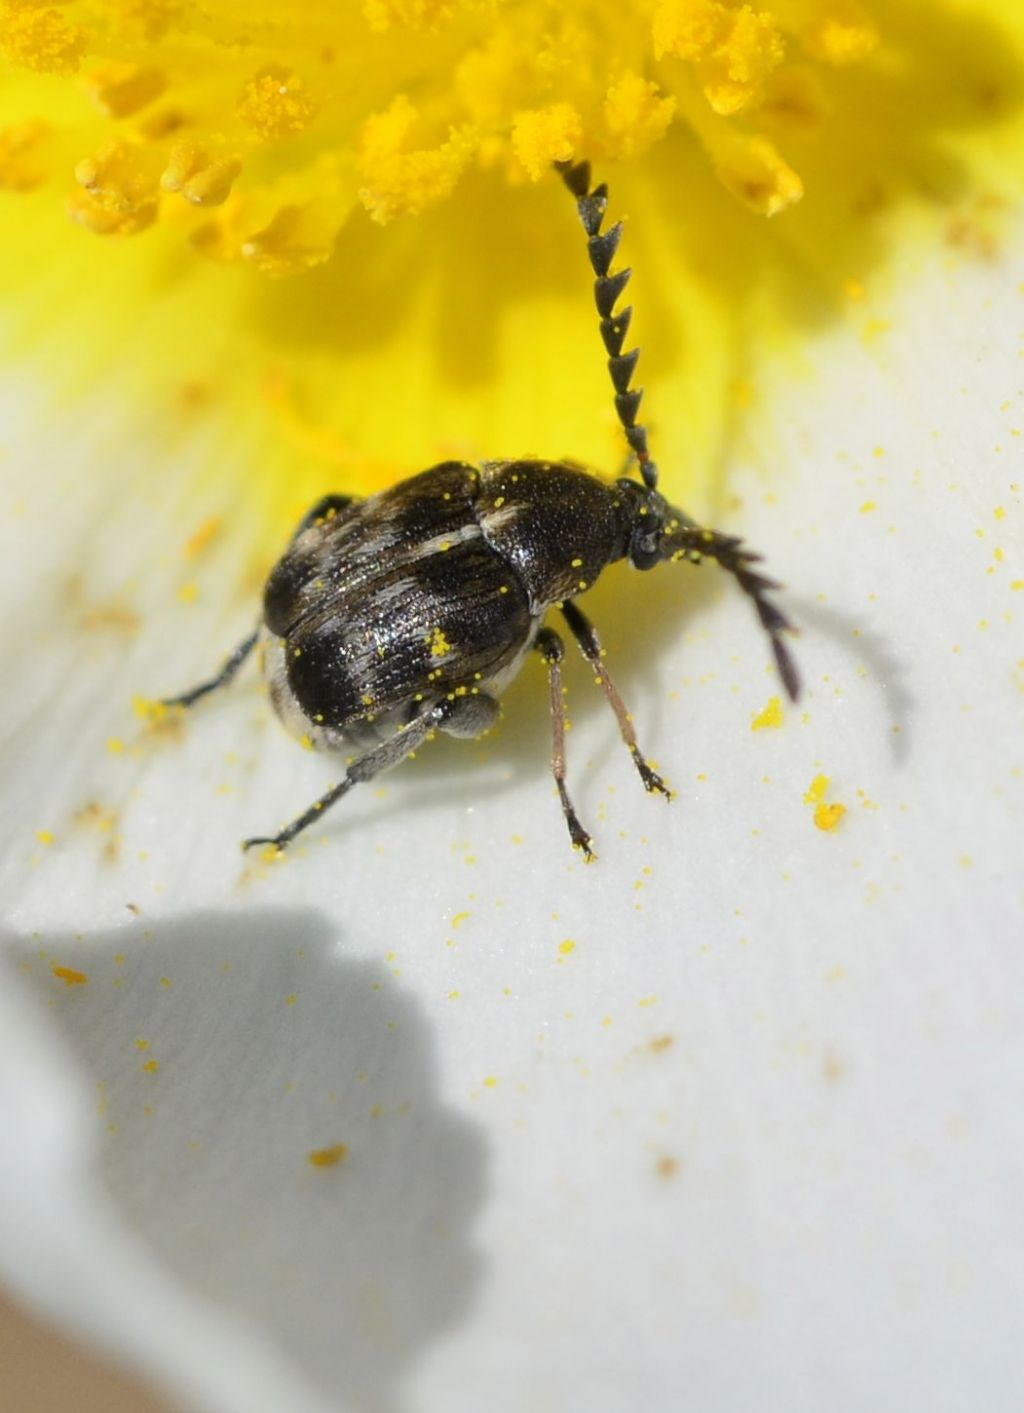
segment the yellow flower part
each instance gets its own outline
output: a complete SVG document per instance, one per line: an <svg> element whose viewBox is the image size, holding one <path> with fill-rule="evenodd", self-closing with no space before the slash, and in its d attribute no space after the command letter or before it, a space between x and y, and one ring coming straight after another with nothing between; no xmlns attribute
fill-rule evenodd
<svg viewBox="0 0 1024 1413"><path fill-rule="evenodd" d="M801 332L831 317L868 321L898 231L916 223L945 235L961 258L998 251L1001 201L1020 192L1024 22L1018 6L855 0L563 0L312 0L298 9L258 0L245 7L180 5L170 0L70 0L59 5L8 0L0 17L0 177L3 346L10 365L47 388L70 419L116 405L131 431L137 487L172 478L196 499L192 528L245 504L265 530L248 571L250 584L287 521L326 488L364 493L447 456L567 455L614 474L624 455L596 336L581 234L551 162L587 156L611 188L613 217L623 216L652 445L669 493L705 513L766 355L791 357Z"/></svg>

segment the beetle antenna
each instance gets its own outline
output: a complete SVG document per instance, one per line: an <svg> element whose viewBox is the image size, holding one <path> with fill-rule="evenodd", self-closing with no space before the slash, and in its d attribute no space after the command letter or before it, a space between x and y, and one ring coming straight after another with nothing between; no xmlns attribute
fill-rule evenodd
<svg viewBox="0 0 1024 1413"><path fill-rule="evenodd" d="M614 390L615 407L629 446L636 456L645 485L654 490L658 477L657 468L648 451L646 428L635 421L644 390L629 388L639 355L638 347L623 354L622 348L632 315L632 305L615 314L614 307L633 273L629 268L610 274L610 268L622 234L622 222L618 221L602 234L601 227L607 207L608 191L604 182L590 190L591 171L589 162L559 162L554 164L577 203L577 209L587 237L588 255L595 275L594 298L600 321L600 331L608 356L607 363Z"/></svg>

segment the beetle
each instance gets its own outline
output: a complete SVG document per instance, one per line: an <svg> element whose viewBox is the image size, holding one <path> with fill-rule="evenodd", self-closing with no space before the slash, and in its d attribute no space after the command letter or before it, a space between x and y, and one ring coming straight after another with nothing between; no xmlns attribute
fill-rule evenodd
<svg viewBox="0 0 1024 1413"><path fill-rule="evenodd" d="M212 679L164 704L184 708L229 682L258 645L271 701L285 726L317 749L355 751L342 779L276 835L247 839L242 848L268 844L280 851L351 789L401 762L435 731L476 738L495 721L502 692L531 650L541 653L548 670L552 727L551 767L573 848L593 860L592 839L580 822L566 786L564 705L561 682L563 639L544 619L552 608L560 612L616 716L620 732L646 790L670 798L670 790L641 754L632 721L608 672L596 630L575 601L608 566L623 559L642 572L665 562L715 560L753 602L788 696L797 700L800 680L784 637L795 630L769 594L781 586L758 572L759 557L733 536L703 527L662 498L645 428L636 421L643 390L630 387L640 350L622 351L633 310L615 308L632 272L610 270L622 233L621 221L602 231L609 196L605 184L591 188L589 162L555 164L576 202L595 279L593 289L617 413L640 478L625 476L610 484L574 461L445 461L367 499L328 494L304 517L266 583L261 621Z"/></svg>

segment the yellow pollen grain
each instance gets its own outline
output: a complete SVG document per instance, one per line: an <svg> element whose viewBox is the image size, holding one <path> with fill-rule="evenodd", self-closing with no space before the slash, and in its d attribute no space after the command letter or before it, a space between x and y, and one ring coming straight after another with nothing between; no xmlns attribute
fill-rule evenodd
<svg viewBox="0 0 1024 1413"><path fill-rule="evenodd" d="M866 500L860 505L859 510L861 514L871 513L877 509L877 502L873 500Z"/></svg>
<svg viewBox="0 0 1024 1413"><path fill-rule="evenodd" d="M47 829L40 829L35 832L35 837L38 843L47 848L55 842L55 836L53 832Z"/></svg>
<svg viewBox="0 0 1024 1413"><path fill-rule="evenodd" d="M559 945L559 953L563 956L571 955L576 949L576 942L570 939L564 939Z"/></svg>
<svg viewBox="0 0 1024 1413"><path fill-rule="evenodd" d="M320 1149L310 1151L307 1155L307 1160L310 1165L317 1168L327 1168L337 1166L344 1162L348 1155L348 1148L346 1144L339 1143Z"/></svg>
<svg viewBox="0 0 1024 1413"><path fill-rule="evenodd" d="M659 58L669 54L692 63L698 84L714 113L724 116L735 114L760 96L764 82L781 63L786 52L779 22L770 14L745 4L736 9L713 0L660 0L653 17L654 52Z"/></svg>
<svg viewBox="0 0 1024 1413"><path fill-rule="evenodd" d="M88 975L81 971L53 962L50 967L54 977L62 981L68 986L82 985L88 982Z"/></svg>
<svg viewBox="0 0 1024 1413"><path fill-rule="evenodd" d="M812 781L804 795L804 803L814 806L813 820L816 827L823 832L831 832L835 830L846 813L846 807L840 803L826 803L825 796L830 782L827 776L819 774Z"/></svg>
<svg viewBox="0 0 1024 1413"><path fill-rule="evenodd" d="M512 125L511 143L514 154L529 177L535 181L546 175L554 162L571 160L576 154L583 134L583 125L579 114L571 103L559 102L547 107L522 111L516 115Z"/></svg>
<svg viewBox="0 0 1024 1413"><path fill-rule="evenodd" d="M751 725L751 730L756 731L767 729L776 729L782 726L784 718L781 702L779 696L772 696L763 709L752 718Z"/></svg>
<svg viewBox="0 0 1024 1413"><path fill-rule="evenodd" d="M313 751L313 742L311 737L308 734L304 733L299 738L299 743L302 748L308 751Z"/></svg>
<svg viewBox="0 0 1024 1413"><path fill-rule="evenodd" d="M124 743L122 738L114 736L107 739L106 748L109 754L116 755L121 755L124 751Z"/></svg>
<svg viewBox="0 0 1024 1413"><path fill-rule="evenodd" d="M436 658L445 656L452 651L451 646L440 627L435 627L432 633L428 636L427 641L430 647L431 656Z"/></svg>
<svg viewBox="0 0 1024 1413"><path fill-rule="evenodd" d="M453 929L458 927L471 916L468 910L454 914L451 920L451 925Z"/></svg>
<svg viewBox="0 0 1024 1413"><path fill-rule="evenodd" d="M159 1068L159 1062L155 1059L150 1059L142 1063L141 1067L145 1073L156 1073Z"/></svg>
<svg viewBox="0 0 1024 1413"><path fill-rule="evenodd" d="M829 778L820 774L813 779L804 796L804 804L816 804L822 801L829 783Z"/></svg>
<svg viewBox="0 0 1024 1413"><path fill-rule="evenodd" d="M829 804L819 804L815 809L813 818L815 826L823 832L831 832L836 829L846 812L846 808L843 804L836 802Z"/></svg>
<svg viewBox="0 0 1024 1413"><path fill-rule="evenodd" d="M77 72L88 43L86 33L63 17L57 9L29 4L19 5L9 4L4 7L3 22L0 32L0 47L12 64L40 73L68 77Z"/></svg>
<svg viewBox="0 0 1024 1413"><path fill-rule="evenodd" d="M192 603L198 598L198 587L193 581L180 586L177 592L178 599L183 603Z"/></svg>
<svg viewBox="0 0 1024 1413"><path fill-rule="evenodd" d="M491 1089L496 1087L498 1083L498 1079L493 1076L489 1076L483 1079L482 1083L485 1088Z"/></svg>
<svg viewBox="0 0 1024 1413"><path fill-rule="evenodd" d="M281 65L271 64L262 69L246 82L239 97L236 112L240 120L258 136L265 139L279 139L293 137L305 131L316 116L317 106L308 92L304 81Z"/></svg>
<svg viewBox="0 0 1024 1413"><path fill-rule="evenodd" d="M357 171L365 184L359 190L358 197L373 220L383 224L403 215L414 215L449 196L470 155L471 145L468 135L451 128L446 139L434 147L412 147L421 130L420 115L404 94L399 94L385 111L370 116L363 125L357 151Z"/></svg>
<svg viewBox="0 0 1024 1413"><path fill-rule="evenodd" d="M135 1046L140 1052L144 1052L149 1049L150 1042L146 1039L141 1037L137 1037L134 1042Z"/></svg>
<svg viewBox="0 0 1024 1413"><path fill-rule="evenodd" d="M645 79L635 72L628 72L608 89L604 106L604 119L613 155L619 158L631 158L642 154L662 137L673 119L676 109L676 101L672 96L661 97L657 84Z"/></svg>

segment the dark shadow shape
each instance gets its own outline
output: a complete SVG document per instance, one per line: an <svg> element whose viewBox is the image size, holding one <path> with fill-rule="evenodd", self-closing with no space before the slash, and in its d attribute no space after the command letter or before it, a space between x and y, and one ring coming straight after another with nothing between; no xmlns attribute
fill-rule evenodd
<svg viewBox="0 0 1024 1413"><path fill-rule="evenodd" d="M433 1043L419 1007L379 963L352 961L337 952L335 929L316 912L263 909L135 922L106 934L20 938L11 947L96 1085L107 1135L100 1149L101 1175L130 1227L180 1282L247 1321L333 1399L375 1413L401 1406L401 1387L431 1344L458 1324L472 1305L481 1273L470 1238L486 1192L486 1153L479 1132L439 1102ZM337 1166L315 1167L307 1155L342 1142L348 1154ZM67 987L50 971L54 961L87 973L88 983Z"/></svg>

